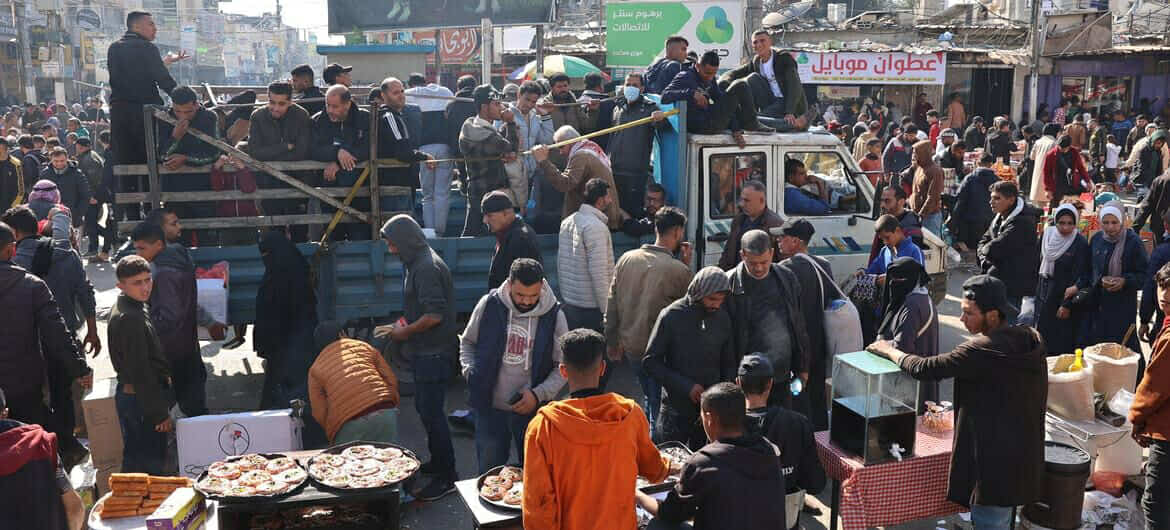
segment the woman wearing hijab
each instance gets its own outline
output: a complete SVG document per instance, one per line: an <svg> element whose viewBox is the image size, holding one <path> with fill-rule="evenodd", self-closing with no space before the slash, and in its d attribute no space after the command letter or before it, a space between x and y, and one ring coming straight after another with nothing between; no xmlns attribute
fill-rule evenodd
<svg viewBox="0 0 1170 530"><path fill-rule="evenodd" d="M259 409L284 408L291 397L306 397L308 371L316 357L313 333L317 323L315 292L310 282L308 263L295 246L282 231L267 231L262 234L259 247L265 266L265 272L257 295L253 342L258 355L266 361L266 375Z"/></svg>
<svg viewBox="0 0 1170 530"><path fill-rule="evenodd" d="M1090 258L1089 242L1077 230L1079 215L1077 210L1072 204L1063 204L1055 210L1053 225L1045 228L1040 248L1041 260L1035 302L1036 328L1044 339L1050 356L1071 353L1081 344L1078 340L1081 318L1078 308L1074 307L1074 295L1089 286Z"/></svg>
<svg viewBox="0 0 1170 530"><path fill-rule="evenodd" d="M1095 303L1091 318L1087 322L1086 344L1096 344L1106 342L1121 343L1132 326L1136 325L1137 293L1145 283L1148 261L1146 251L1138 235L1131 229L1125 227L1120 203L1112 202L1101 208L1099 216L1102 230L1093 236L1090 244L1091 254L1090 284L1094 290ZM1124 345L1136 352L1141 351L1137 332L1131 333ZM1139 381L1145 360L1139 360Z"/></svg>
<svg viewBox="0 0 1170 530"><path fill-rule="evenodd" d="M877 340L892 341L899 350L922 357L936 356L939 352L938 319L927 288L930 280L924 266L910 257L899 257L891 262L887 270L885 286L882 293L883 317L878 329ZM938 401L939 381L921 382L916 408L919 414L924 413L924 401Z"/></svg>

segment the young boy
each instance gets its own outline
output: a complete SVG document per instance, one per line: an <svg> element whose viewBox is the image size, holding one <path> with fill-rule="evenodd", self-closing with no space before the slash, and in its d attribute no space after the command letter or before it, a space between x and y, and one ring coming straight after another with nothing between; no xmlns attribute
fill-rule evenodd
<svg viewBox="0 0 1170 530"><path fill-rule="evenodd" d="M882 141L876 137L867 141L866 146L866 154L859 162L860 168L870 180L872 185L876 188L879 180L882 176L882 160L881 156L882 148Z"/></svg>
<svg viewBox="0 0 1170 530"><path fill-rule="evenodd" d="M890 262L897 257L909 256L921 263L925 263L921 250L911 239L907 237L897 218L889 214L884 214L875 221L875 232L884 245L878 254L864 272L868 274L884 275Z"/></svg>
<svg viewBox="0 0 1170 530"><path fill-rule="evenodd" d="M762 435L781 449L781 463L788 494L802 489L809 495L818 495L826 483L826 476L816 451L813 425L805 416L781 407L767 405L774 379L772 365L766 357L752 354L744 357L739 366L736 381L745 394L747 413L746 425L749 431Z"/></svg>
<svg viewBox="0 0 1170 530"><path fill-rule="evenodd" d="M1111 134L1107 136L1105 163L1105 173L1104 178L1106 182L1117 183L1117 170L1119 166L1119 160L1122 147L1115 136Z"/></svg>
<svg viewBox="0 0 1170 530"><path fill-rule="evenodd" d="M152 280L150 264L141 256L131 255L120 260L116 267L117 286L122 292L111 312L107 340L112 364L118 379L115 399L124 444L122 472L143 472L155 475L163 475L167 443L166 433L174 428L168 412L174 401L170 395L170 368L145 305L152 293Z"/></svg>

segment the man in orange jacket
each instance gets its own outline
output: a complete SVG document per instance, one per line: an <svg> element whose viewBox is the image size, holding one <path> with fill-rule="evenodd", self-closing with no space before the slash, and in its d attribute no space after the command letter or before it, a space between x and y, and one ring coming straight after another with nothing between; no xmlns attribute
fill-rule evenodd
<svg viewBox="0 0 1170 530"><path fill-rule="evenodd" d="M561 338L563 361L559 367L560 373L568 380L570 399L551 402L540 409L530 423L526 433L523 502L523 519L526 527L547 530L618 529L634 530L637 522L631 495L636 486L636 477L640 475L653 482L662 482L673 469L650 440L647 417L637 403L614 393L602 393L598 386L605 367L601 360L606 348L605 339L596 331L576 328Z"/></svg>
<svg viewBox="0 0 1170 530"><path fill-rule="evenodd" d="M1170 334L1166 333L1169 326L1163 324L1163 330L1153 344L1150 359L1136 393L1128 417L1133 426L1132 435L1140 445L1149 449L1149 456L1146 468L1146 488L1142 501L1148 528L1170 528L1170 510L1166 507L1170 499L1170 480L1166 480L1166 472L1170 467L1170 364L1170 360L1165 358L1170 347ZM1157 270L1154 279L1157 289L1157 303L1164 312L1170 311L1170 263Z"/></svg>

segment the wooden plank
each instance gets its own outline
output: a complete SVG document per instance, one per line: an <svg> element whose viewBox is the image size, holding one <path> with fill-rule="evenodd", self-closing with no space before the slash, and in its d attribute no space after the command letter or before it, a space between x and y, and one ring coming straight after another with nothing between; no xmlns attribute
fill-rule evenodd
<svg viewBox="0 0 1170 530"><path fill-rule="evenodd" d="M319 199L324 202L349 214L364 222L369 222L369 215L343 204L334 198L324 194L320 194L310 186L291 176L274 168L267 163L256 160L246 153L222 141L212 137L196 129L190 128L188 133L205 142L210 144L231 155L251 167L269 174L291 186ZM162 110L154 110L154 117L172 124L176 123L175 119ZM158 107L146 107L156 109Z"/></svg>
<svg viewBox="0 0 1170 530"><path fill-rule="evenodd" d="M146 166L149 184L149 202L153 208L161 207L159 173L159 166L157 156L156 127L152 116L153 112L151 106L145 106L143 110L144 114L145 141L146 157L147 162Z"/></svg>
<svg viewBox="0 0 1170 530"><path fill-rule="evenodd" d="M184 229L216 229L249 228L292 225L323 224L329 222L334 214L295 214L289 215L246 217L226 217L185 219L181 220ZM128 233L142 221L123 221L118 223L119 232ZM343 214L343 221L352 223L358 221L349 216ZM393 215L406 212L386 212L385 214Z"/></svg>
<svg viewBox="0 0 1170 530"><path fill-rule="evenodd" d="M267 162L271 167L283 171L302 171L323 170L329 163L308 160L303 161L281 162ZM114 166L114 174L119 176L126 175L148 175L148 167L144 164L123 164ZM186 166L173 170L163 167L159 168L159 175L182 174L209 174L212 166L208 166L190 167ZM378 165L384 167L405 167L410 165L394 159L378 159ZM358 168L364 168L368 162L362 162L357 165Z"/></svg>
<svg viewBox="0 0 1170 530"><path fill-rule="evenodd" d="M161 197L164 202L199 202L229 200L301 199L305 197L304 193L294 189L261 189L252 193L248 193L236 190L222 191L161 192ZM115 202L119 204L127 204L140 203L149 200L148 192L115 194ZM382 186L380 191L383 196L397 196L410 194L414 191L408 187L396 186ZM343 197L349 192L348 188L314 188L321 193L336 197ZM371 192L364 188L358 191L358 196L369 197Z"/></svg>
<svg viewBox="0 0 1170 530"><path fill-rule="evenodd" d="M379 141L378 143L380 125L378 108L370 108L370 128L369 133L370 143L369 164L368 168L369 178L368 188L371 193L379 188L378 155ZM371 229L371 234L376 238L381 228L382 211L379 199L375 199L371 201L371 213L369 222ZM376 267L374 271L375 293L379 298L385 296L382 267Z"/></svg>

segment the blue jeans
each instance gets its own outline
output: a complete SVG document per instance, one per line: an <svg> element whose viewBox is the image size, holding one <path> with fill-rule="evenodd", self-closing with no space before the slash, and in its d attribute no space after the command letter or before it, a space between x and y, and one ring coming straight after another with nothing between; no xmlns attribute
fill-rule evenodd
<svg viewBox="0 0 1170 530"><path fill-rule="evenodd" d="M123 440L123 453L122 472L139 472L154 475L164 475L164 464L167 446L167 434L155 431L155 425L148 424L143 417L143 413L135 394L125 394L122 385L118 383L115 396L115 403Z"/></svg>
<svg viewBox="0 0 1170 530"><path fill-rule="evenodd" d="M943 217L941 212L936 212L936 213L925 216L922 221L923 228L930 230L935 235L941 238L943 237L942 228Z"/></svg>
<svg viewBox="0 0 1170 530"><path fill-rule="evenodd" d="M1165 529L1170 528L1170 476L1166 475L1170 468L1170 442L1162 441L1153 441L1149 447L1149 456L1146 469L1146 487L1142 501L1142 507L1145 514L1148 529Z"/></svg>
<svg viewBox="0 0 1170 530"><path fill-rule="evenodd" d="M474 436L480 474L482 475L492 468L507 464L511 453L511 446L515 444L520 465L523 466L524 454L524 437L529 422L534 415L523 416L509 411L490 408L486 409L476 409L474 414L475 430Z"/></svg>
<svg viewBox="0 0 1170 530"><path fill-rule="evenodd" d="M413 363L416 384L415 407L427 434L429 452L431 456L431 464L440 480L455 481L457 477L454 451L449 427L447 423L445 408L445 399L450 369L450 364L447 359L438 354L414 358Z"/></svg>
<svg viewBox="0 0 1170 530"><path fill-rule="evenodd" d="M435 170L431 170L424 164L420 164L420 183L422 194L421 204L422 208L423 227L435 229L437 235L441 236L445 234L449 211L450 193L453 163L449 162L439 163ZM426 144L419 149L437 159L450 158L451 154L450 146L444 144Z"/></svg>
<svg viewBox="0 0 1170 530"><path fill-rule="evenodd" d="M643 407L648 419L652 439L655 439L657 429L656 425L659 414L659 410L661 403L661 384L648 373L644 369L642 361L635 361L631 364L635 367L635 371L642 390L644 394Z"/></svg>
<svg viewBox="0 0 1170 530"><path fill-rule="evenodd" d="M976 530L1006 530L1011 528L1011 519L1013 507L1007 506L994 506L973 504L971 507L971 516L973 525Z"/></svg>

